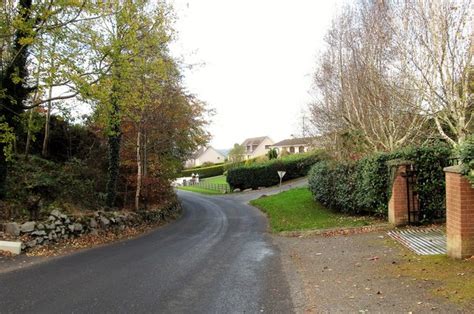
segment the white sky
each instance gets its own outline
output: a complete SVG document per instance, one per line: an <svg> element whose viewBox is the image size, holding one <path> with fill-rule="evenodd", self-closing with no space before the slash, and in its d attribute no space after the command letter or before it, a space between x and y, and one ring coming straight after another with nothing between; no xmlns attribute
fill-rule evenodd
<svg viewBox="0 0 474 314"><path fill-rule="evenodd" d="M235 143L241 143L245 138L268 135L276 142L301 132L301 112L311 100L309 92L318 51L323 47L323 38L333 16L341 6L342 0L171 0L179 17L175 27L179 33L179 37L172 50L188 64L201 64L185 72L185 84L189 90L217 111L209 130L213 136L211 143L217 149L230 148Z"/></svg>

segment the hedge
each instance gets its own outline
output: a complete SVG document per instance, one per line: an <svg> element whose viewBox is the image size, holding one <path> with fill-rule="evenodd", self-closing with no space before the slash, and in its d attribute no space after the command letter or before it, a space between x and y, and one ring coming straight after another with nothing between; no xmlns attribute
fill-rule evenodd
<svg viewBox="0 0 474 314"><path fill-rule="evenodd" d="M396 159L401 159L414 161L417 171L417 189L420 205L425 215L424 219L432 220L443 216L444 210L445 180L443 168L449 165L451 154L450 148L443 145L414 148L409 148L389 153L378 153L352 163L339 163L328 161L320 162L313 167L309 174L309 186L315 199L324 205L335 210L348 213L370 212L387 215L391 184L391 171L386 162Z"/></svg>
<svg viewBox="0 0 474 314"><path fill-rule="evenodd" d="M248 165L243 165L239 167L229 169L227 173L227 181L232 189L239 189L243 190L249 188L256 189L260 187L264 187L273 186L279 184L279 177L276 171L286 171L283 181L306 176L312 165L320 161L324 158L324 154L320 152L312 152L310 153L293 155L280 159L276 159L261 163L256 163Z"/></svg>
<svg viewBox="0 0 474 314"><path fill-rule="evenodd" d="M195 170L205 168L221 165L225 164L222 162L219 163L207 164L208 165L204 164L203 164L199 166L197 166L183 170L184 171L191 170L191 169Z"/></svg>
<svg viewBox="0 0 474 314"><path fill-rule="evenodd" d="M474 188L474 134L467 136L465 142L461 146L459 150L459 158L462 164L463 173L468 179L471 183Z"/></svg>
<svg viewBox="0 0 474 314"><path fill-rule="evenodd" d="M234 162L227 162L224 166L224 170L227 171L230 169L234 168L238 168L244 166L248 166L260 163L261 164L262 163L261 158L262 157L266 158L266 156L259 156L261 157L257 157L240 161Z"/></svg>
<svg viewBox="0 0 474 314"><path fill-rule="evenodd" d="M182 177L189 177L193 174L199 174L200 179L201 178L205 178L222 175L224 172L224 164L218 164L220 165L215 165L207 167L192 168L183 170L180 175Z"/></svg>

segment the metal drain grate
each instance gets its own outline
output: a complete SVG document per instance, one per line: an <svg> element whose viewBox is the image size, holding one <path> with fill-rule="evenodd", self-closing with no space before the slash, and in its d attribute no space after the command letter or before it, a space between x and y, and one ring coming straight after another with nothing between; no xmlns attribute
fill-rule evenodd
<svg viewBox="0 0 474 314"><path fill-rule="evenodd" d="M419 255L431 255L446 254L446 236L444 232L440 229L431 228L427 229L419 228L414 229L410 229L398 230L388 232L388 235L392 238L396 240L406 247L414 252Z"/></svg>

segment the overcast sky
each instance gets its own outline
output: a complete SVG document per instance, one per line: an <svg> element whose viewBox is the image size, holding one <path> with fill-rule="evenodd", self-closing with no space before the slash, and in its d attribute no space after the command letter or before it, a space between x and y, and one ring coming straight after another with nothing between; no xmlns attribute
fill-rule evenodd
<svg viewBox="0 0 474 314"><path fill-rule="evenodd" d="M189 91L197 95L199 99L206 101L216 112L209 130L213 136L211 143L217 149L230 148L236 142L241 143L245 138L269 135L275 142L287 138L294 134L301 133L301 113L311 99L309 92L318 51L324 46L323 38L333 16L342 5L342 1L330 0L171 0L179 17L176 26L179 37L173 48L174 53L182 57L186 63L199 65L185 72L185 83Z"/></svg>

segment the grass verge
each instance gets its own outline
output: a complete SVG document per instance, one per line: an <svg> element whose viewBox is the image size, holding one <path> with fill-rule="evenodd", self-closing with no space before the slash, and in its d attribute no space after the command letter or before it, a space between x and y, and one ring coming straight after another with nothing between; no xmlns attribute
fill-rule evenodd
<svg viewBox="0 0 474 314"><path fill-rule="evenodd" d="M225 175L219 175L221 176L217 176L203 179L199 185L191 186L186 186L178 187L178 189L193 192L209 195L216 195L223 194L223 190L217 190L223 187L220 186L224 185L228 186Z"/></svg>
<svg viewBox="0 0 474 314"><path fill-rule="evenodd" d="M223 184L227 185L226 176L222 175L218 176L203 179L202 182L212 184Z"/></svg>
<svg viewBox="0 0 474 314"><path fill-rule="evenodd" d="M421 256L408 252L402 260L392 272L398 277L400 276L412 278L421 281L433 281L437 283L431 291L433 295L447 299L452 302L464 305L469 304L474 306L474 259L458 260L450 258L446 255Z"/></svg>
<svg viewBox="0 0 474 314"><path fill-rule="evenodd" d="M374 220L369 217L355 217L333 212L313 200L311 193L307 188L296 188L276 195L257 199L250 202L251 204L260 209L267 214L269 219L272 232L292 231L316 229L323 229L347 227L358 227L370 225Z"/></svg>

